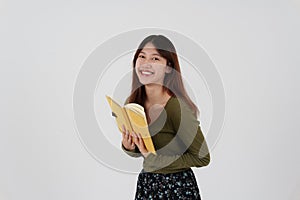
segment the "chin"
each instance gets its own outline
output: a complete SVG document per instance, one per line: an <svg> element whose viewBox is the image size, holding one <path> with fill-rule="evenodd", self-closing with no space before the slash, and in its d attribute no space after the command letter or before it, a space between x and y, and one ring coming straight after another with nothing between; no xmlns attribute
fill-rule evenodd
<svg viewBox="0 0 300 200"><path fill-rule="evenodd" d="M141 84L144 85L148 85L152 83L150 82L140 81Z"/></svg>
<svg viewBox="0 0 300 200"><path fill-rule="evenodd" d="M152 82L148 80L139 79L139 82L144 85L151 84Z"/></svg>
<svg viewBox="0 0 300 200"><path fill-rule="evenodd" d="M140 80L139 78L139 82L143 85L161 85L163 84L152 80Z"/></svg>

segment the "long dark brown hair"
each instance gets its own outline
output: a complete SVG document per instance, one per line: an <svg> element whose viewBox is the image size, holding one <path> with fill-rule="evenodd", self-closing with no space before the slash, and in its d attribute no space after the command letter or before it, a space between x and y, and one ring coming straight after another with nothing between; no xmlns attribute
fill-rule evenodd
<svg viewBox="0 0 300 200"><path fill-rule="evenodd" d="M167 92L171 96L175 96L183 99L188 105L192 110L196 118L199 114L199 110L190 98L187 93L183 84L178 58L175 47L169 39L162 35L150 35L143 40L138 47L135 53L132 64L133 64L132 81L131 95L128 98L128 103L137 103L145 107L144 104L146 99L146 95L145 86L141 84L135 71L136 61L140 53L146 44L149 43L153 44L160 55L167 60L167 65L172 68L172 73L166 73L165 76L163 86L163 92ZM173 71L176 69L177 73Z"/></svg>

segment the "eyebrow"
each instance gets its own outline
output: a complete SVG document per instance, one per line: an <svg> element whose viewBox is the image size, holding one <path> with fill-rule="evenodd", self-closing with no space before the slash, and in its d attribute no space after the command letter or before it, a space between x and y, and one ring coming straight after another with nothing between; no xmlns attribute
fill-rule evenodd
<svg viewBox="0 0 300 200"><path fill-rule="evenodd" d="M156 55L161 57L161 55L156 53L154 53L150 55ZM140 53L147 54L145 52L141 51Z"/></svg>

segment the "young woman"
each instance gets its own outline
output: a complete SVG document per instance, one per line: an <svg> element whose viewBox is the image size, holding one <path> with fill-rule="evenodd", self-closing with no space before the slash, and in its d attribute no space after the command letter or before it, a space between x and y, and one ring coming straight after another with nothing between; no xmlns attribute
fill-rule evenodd
<svg viewBox="0 0 300 200"><path fill-rule="evenodd" d="M150 35L143 40L135 53L133 60L133 71L131 95L127 99L125 103L137 103L143 106L145 111L149 127L150 134L157 153L156 155L148 152L139 133L130 133L123 127L122 149L129 155L135 157L144 157L143 168L138 177L136 190L135 199L201 199L199 189L193 172L190 167L200 167L207 166L210 161L210 156L206 142L199 125L200 123L197 119L199 112L198 108L189 97L184 87L177 55L175 48L171 41L163 35Z"/></svg>

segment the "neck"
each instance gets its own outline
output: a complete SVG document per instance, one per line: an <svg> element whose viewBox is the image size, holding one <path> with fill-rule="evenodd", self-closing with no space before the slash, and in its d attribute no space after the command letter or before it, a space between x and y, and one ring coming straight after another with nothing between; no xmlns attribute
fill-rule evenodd
<svg viewBox="0 0 300 200"><path fill-rule="evenodd" d="M163 101L161 100L166 98L166 96L170 96L166 93L168 92L163 92L163 88L162 85L154 84L150 84L152 85L145 85L145 88L147 97L147 101L153 103L151 104L161 103L159 102Z"/></svg>

